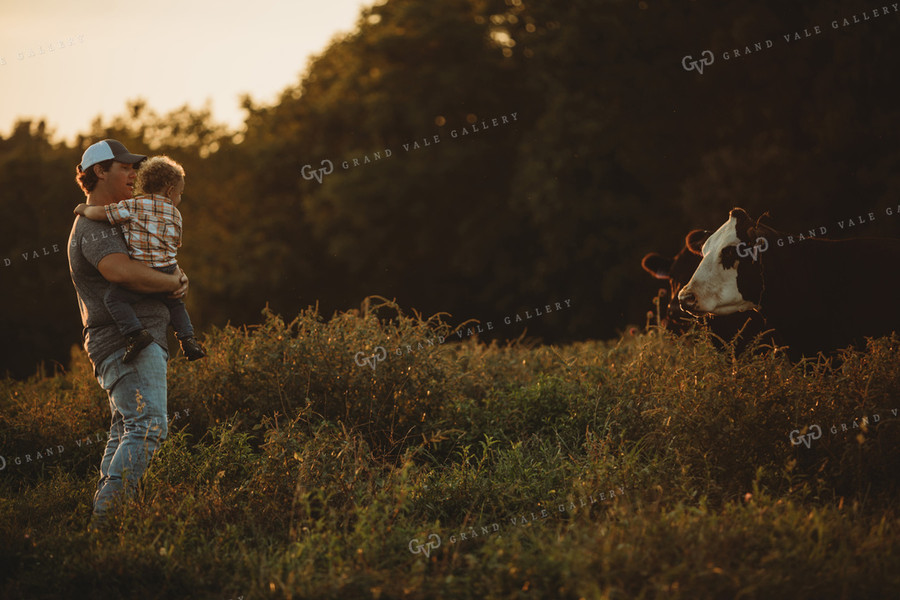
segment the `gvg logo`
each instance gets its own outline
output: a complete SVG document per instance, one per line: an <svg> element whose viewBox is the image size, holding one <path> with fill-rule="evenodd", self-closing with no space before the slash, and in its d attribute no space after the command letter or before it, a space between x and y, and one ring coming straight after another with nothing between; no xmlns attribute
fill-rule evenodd
<svg viewBox="0 0 900 600"><path fill-rule="evenodd" d="M309 164L303 166L301 170L301 174L304 179L309 180L316 179L318 183L322 183L324 176L332 173L334 169L333 163L330 160L326 159L321 161L321 167L313 170Z"/></svg>
<svg viewBox="0 0 900 600"><path fill-rule="evenodd" d="M410 540L408 547L411 553L416 554L424 553L426 557L430 557L430 551L438 549L441 545L441 539L439 535L433 533L428 536L426 544L420 543L418 539L414 538Z"/></svg>
<svg viewBox="0 0 900 600"><path fill-rule="evenodd" d="M748 247L747 243L740 242L737 247L737 252L738 256L744 258L748 256L752 257L753 262L757 262L759 253L767 251L769 247L769 244L766 238L762 237L758 237L752 247Z"/></svg>
<svg viewBox="0 0 900 600"><path fill-rule="evenodd" d="M386 360L387 352L385 348L381 346L377 346L374 353L370 356L366 356L364 352L360 351L356 353L354 357L355 363L359 366L363 366L367 365L371 367L374 372L376 369L377 363Z"/></svg>
<svg viewBox="0 0 900 600"><path fill-rule="evenodd" d="M685 71L697 70L702 76L704 68L713 64L714 60L714 56L712 52L708 50L706 50L701 53L699 60L694 60L691 55L685 56L682 60L682 65Z"/></svg>
<svg viewBox="0 0 900 600"><path fill-rule="evenodd" d="M800 436L800 430L792 430L789 436L792 445L798 446L803 444L810 449L812 441L821 438L822 432L821 427L817 423L806 428L808 432Z"/></svg>

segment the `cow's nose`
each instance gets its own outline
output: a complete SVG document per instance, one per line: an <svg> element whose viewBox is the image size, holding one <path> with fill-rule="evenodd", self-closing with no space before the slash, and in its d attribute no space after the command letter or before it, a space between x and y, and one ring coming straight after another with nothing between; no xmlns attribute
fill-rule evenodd
<svg viewBox="0 0 900 600"><path fill-rule="evenodd" d="M692 292L685 289L680 292L678 296L682 309L689 310L695 306L697 301L696 297L693 292Z"/></svg>
<svg viewBox="0 0 900 600"><path fill-rule="evenodd" d="M667 306L667 314L670 319L676 319L680 320L683 319L690 318L690 314L685 311L682 307L680 302L677 297Z"/></svg>

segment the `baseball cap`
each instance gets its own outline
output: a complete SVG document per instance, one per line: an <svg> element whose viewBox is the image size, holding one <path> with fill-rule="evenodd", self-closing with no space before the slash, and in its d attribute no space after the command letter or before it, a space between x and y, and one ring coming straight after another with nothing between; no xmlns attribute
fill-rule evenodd
<svg viewBox="0 0 900 600"><path fill-rule="evenodd" d="M93 165L106 160L113 159L119 162L131 164L139 162L147 158L146 156L129 153L123 144L117 140L107 139L90 145L84 152L80 166L82 172Z"/></svg>

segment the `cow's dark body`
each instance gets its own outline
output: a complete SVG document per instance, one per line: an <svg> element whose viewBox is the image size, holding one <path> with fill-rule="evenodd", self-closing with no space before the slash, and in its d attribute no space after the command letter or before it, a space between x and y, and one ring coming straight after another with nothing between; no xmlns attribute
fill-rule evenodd
<svg viewBox="0 0 900 600"><path fill-rule="evenodd" d="M647 254L642 261L642 267L656 278L668 280L670 285L667 306L662 324L666 329L676 334L686 333L694 324L703 323L714 336L714 344L721 349L725 346L715 338L719 338L726 343L734 343L735 353L740 354L753 339L768 328L763 318L757 313L752 311L727 315L716 316L712 315L700 319L683 310L678 300L678 294L682 287L687 284L700 262L699 249L709 232L694 230L686 236L684 246L674 258L667 258L655 253ZM763 341L770 342L770 337Z"/></svg>
<svg viewBox="0 0 900 600"><path fill-rule="evenodd" d="M756 265L742 261L738 273L738 285L742 295L756 301L767 321L778 333L778 340L789 347L791 357L816 355L819 351L828 352L851 345L861 347L865 337L880 337L900 330L900 278L890 266L900 264L900 239L856 239L837 241L813 238L779 248L774 242L779 236L778 232L769 231L771 243L768 250L760 255Z"/></svg>

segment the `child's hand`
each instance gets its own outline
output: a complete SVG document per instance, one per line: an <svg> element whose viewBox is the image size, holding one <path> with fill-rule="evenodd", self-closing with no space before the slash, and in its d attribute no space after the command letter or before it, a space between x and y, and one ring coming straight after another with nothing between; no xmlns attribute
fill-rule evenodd
<svg viewBox="0 0 900 600"><path fill-rule="evenodd" d="M85 203L80 203L74 208L73 213L79 215L83 216L85 215L85 211L88 205Z"/></svg>

